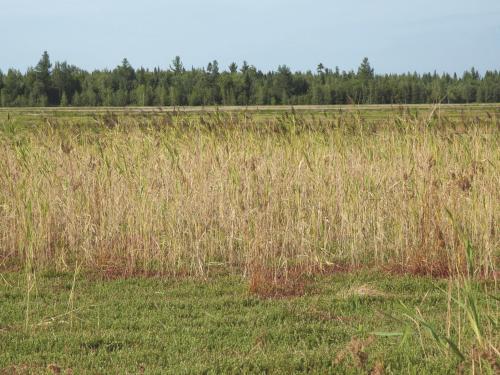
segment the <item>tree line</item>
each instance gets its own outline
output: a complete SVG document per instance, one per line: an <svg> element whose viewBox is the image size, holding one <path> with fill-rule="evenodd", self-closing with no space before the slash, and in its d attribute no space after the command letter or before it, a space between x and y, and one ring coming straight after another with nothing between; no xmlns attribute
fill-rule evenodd
<svg viewBox="0 0 500 375"><path fill-rule="evenodd" d="M36 66L28 69L24 74L17 69L10 69L5 73L0 72L0 105L4 107L19 106L151 106L252 105L390 104L411 104L440 102L451 103L487 103L500 102L500 71L488 71L483 75L473 68L461 75L439 74L435 73L376 74L368 59L364 59L356 71L340 71L338 67L332 70L319 63L315 71L293 72L285 65L280 65L276 71L264 72L244 61L240 68L236 63L231 63L227 70L221 70L217 61L210 62L207 67L186 69L179 56L174 59L168 69L134 69L125 58L119 66L111 70L97 70L89 72L64 62L51 63L48 52L44 52Z"/></svg>

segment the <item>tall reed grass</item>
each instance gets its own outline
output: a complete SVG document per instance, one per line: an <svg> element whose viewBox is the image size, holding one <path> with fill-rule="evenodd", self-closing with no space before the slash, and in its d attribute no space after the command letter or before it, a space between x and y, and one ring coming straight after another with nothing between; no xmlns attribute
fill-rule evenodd
<svg viewBox="0 0 500 375"><path fill-rule="evenodd" d="M246 113L168 114L130 116L109 114L67 119L13 116L0 122L0 264L4 268L15 267L73 269L77 263L87 270L98 270L122 275L142 273L167 275L187 274L201 276L222 270L232 270L246 275L254 269L265 267L282 273L295 266L310 272L332 267L379 267L422 274L449 275L466 268L465 248L448 216L449 211L475 245L474 274L493 278L498 267L500 196L500 129L497 115L443 117L436 111L422 113L395 112L381 118L372 118L356 112L299 114L292 112L267 116Z"/></svg>

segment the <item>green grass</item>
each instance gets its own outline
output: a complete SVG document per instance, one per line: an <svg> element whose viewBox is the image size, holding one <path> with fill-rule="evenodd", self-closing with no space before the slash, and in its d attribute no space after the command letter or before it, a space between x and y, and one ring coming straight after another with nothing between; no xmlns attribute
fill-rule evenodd
<svg viewBox="0 0 500 375"><path fill-rule="evenodd" d="M0 369L0 373L50 373L49 365L54 364L63 371L70 369L75 373L288 373L297 372L320 373L367 373L376 368L384 368L386 373L455 373L460 360L451 352L435 345L432 336L423 331L418 335L409 320L404 318L405 309L401 303L420 312L428 322L444 333L447 310L447 295L440 290L448 288L446 281L406 276L389 276L372 272L324 276L308 279L303 297L266 300L250 294L246 280L233 276L220 276L204 281L197 280L131 279L104 281L100 278L60 273L37 274L36 287L31 291L29 315L26 329L26 276L20 273L7 273L0 276ZM463 331L462 347L466 346L469 339ZM391 335L398 332L407 332L403 337ZM391 333L386 338L381 332ZM483 366L487 374L487 362Z"/></svg>

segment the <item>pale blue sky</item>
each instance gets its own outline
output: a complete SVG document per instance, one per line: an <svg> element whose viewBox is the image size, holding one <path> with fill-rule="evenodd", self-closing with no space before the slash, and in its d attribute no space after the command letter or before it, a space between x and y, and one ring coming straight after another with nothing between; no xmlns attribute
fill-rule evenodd
<svg viewBox="0 0 500 375"><path fill-rule="evenodd" d="M186 66L205 66L208 61L216 59L224 69L232 60L240 64L245 60L263 70L275 69L279 64L286 64L294 70L314 70L318 63L347 70L356 68L364 56L368 56L377 72L436 71L461 72L473 65L481 71L488 69L500 69L500 0L284 0L180 0L176 1L130 0L0 0L0 69L6 71L9 66L23 70L37 62L43 50L48 50L53 60L65 60L86 69L113 68L126 56L134 67L167 67L174 55L180 55Z"/></svg>

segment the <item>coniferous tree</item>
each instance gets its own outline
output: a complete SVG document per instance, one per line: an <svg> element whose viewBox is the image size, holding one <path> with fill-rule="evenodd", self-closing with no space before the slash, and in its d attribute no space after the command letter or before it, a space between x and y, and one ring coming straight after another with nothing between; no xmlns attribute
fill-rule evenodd
<svg viewBox="0 0 500 375"><path fill-rule="evenodd" d="M65 107L69 105L69 102L67 96L65 92L63 92L61 96L60 106Z"/></svg>
<svg viewBox="0 0 500 375"><path fill-rule="evenodd" d="M365 57L362 62L359 68L358 69L358 76L361 80L366 81L370 80L374 78L374 70L371 66L369 61L367 57Z"/></svg>
<svg viewBox="0 0 500 375"><path fill-rule="evenodd" d="M7 73L4 78L4 86L2 90L2 106L19 106L23 105L22 94L23 96L23 78L22 74L18 71L14 69L9 69Z"/></svg>

